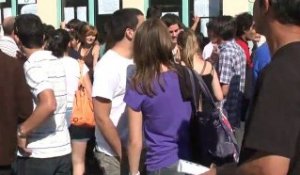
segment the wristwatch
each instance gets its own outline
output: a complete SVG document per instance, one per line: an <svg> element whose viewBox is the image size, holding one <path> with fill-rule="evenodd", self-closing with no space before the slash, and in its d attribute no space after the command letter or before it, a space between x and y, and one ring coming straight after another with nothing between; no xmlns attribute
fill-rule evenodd
<svg viewBox="0 0 300 175"><path fill-rule="evenodd" d="M21 130L20 125L17 130L17 136L21 138L26 138L26 134Z"/></svg>

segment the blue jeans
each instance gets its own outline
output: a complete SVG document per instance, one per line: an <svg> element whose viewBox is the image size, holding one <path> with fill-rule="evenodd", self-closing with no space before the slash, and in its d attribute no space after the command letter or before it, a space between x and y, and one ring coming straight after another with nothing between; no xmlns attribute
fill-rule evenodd
<svg viewBox="0 0 300 175"><path fill-rule="evenodd" d="M168 167L162 168L158 170L154 171L149 171L148 170L147 175L184 175L184 173L181 173L177 172L177 167L178 163L176 163Z"/></svg>

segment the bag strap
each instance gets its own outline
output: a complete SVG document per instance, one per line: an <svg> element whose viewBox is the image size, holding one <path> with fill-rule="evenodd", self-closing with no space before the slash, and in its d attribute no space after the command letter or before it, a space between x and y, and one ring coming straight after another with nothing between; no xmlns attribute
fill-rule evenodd
<svg viewBox="0 0 300 175"><path fill-rule="evenodd" d="M202 69L200 75L203 75L204 72L207 64L207 61L204 61L204 64Z"/></svg>
<svg viewBox="0 0 300 175"><path fill-rule="evenodd" d="M194 78L192 71L192 70L187 67L184 68L188 71L190 80L191 81L192 93L193 106L196 111L197 111L198 107L197 109L196 96L196 91L195 82L193 76Z"/></svg>
<svg viewBox="0 0 300 175"><path fill-rule="evenodd" d="M207 99L208 97L209 102L216 108L217 108L217 105L216 105L213 97L211 93L203 79L201 75L200 75L196 72L194 70L195 75L196 73L196 78L197 78L202 91L203 91L204 94Z"/></svg>
<svg viewBox="0 0 300 175"><path fill-rule="evenodd" d="M79 65L80 72L79 81L79 86L82 86L83 84L83 71L84 61L79 59L78 61Z"/></svg>

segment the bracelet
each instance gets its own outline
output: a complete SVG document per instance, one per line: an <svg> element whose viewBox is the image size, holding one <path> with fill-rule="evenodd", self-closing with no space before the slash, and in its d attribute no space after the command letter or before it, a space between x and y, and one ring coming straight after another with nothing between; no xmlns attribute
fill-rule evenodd
<svg viewBox="0 0 300 175"><path fill-rule="evenodd" d="M26 137L25 133L21 130L20 125L17 129L17 136L21 138L26 138Z"/></svg>

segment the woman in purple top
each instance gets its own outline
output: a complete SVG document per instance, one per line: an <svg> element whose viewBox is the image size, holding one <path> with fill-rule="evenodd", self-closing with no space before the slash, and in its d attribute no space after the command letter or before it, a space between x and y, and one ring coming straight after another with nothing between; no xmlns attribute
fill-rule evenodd
<svg viewBox="0 0 300 175"><path fill-rule="evenodd" d="M144 133L147 150L146 157L146 163L148 174L152 175L159 174L169 174L176 175L182 174L177 172L177 163L179 159L189 159L190 155L189 142L189 123L192 111L190 101L183 101L180 89L178 75L172 62L172 43L170 35L165 25L158 19L152 19L143 23L137 30L135 36L133 50L134 48L134 61L136 64L136 71L126 92L124 99L128 106L129 128L129 138L128 153L130 169L131 174L139 174L138 169L142 146L142 137Z"/></svg>

